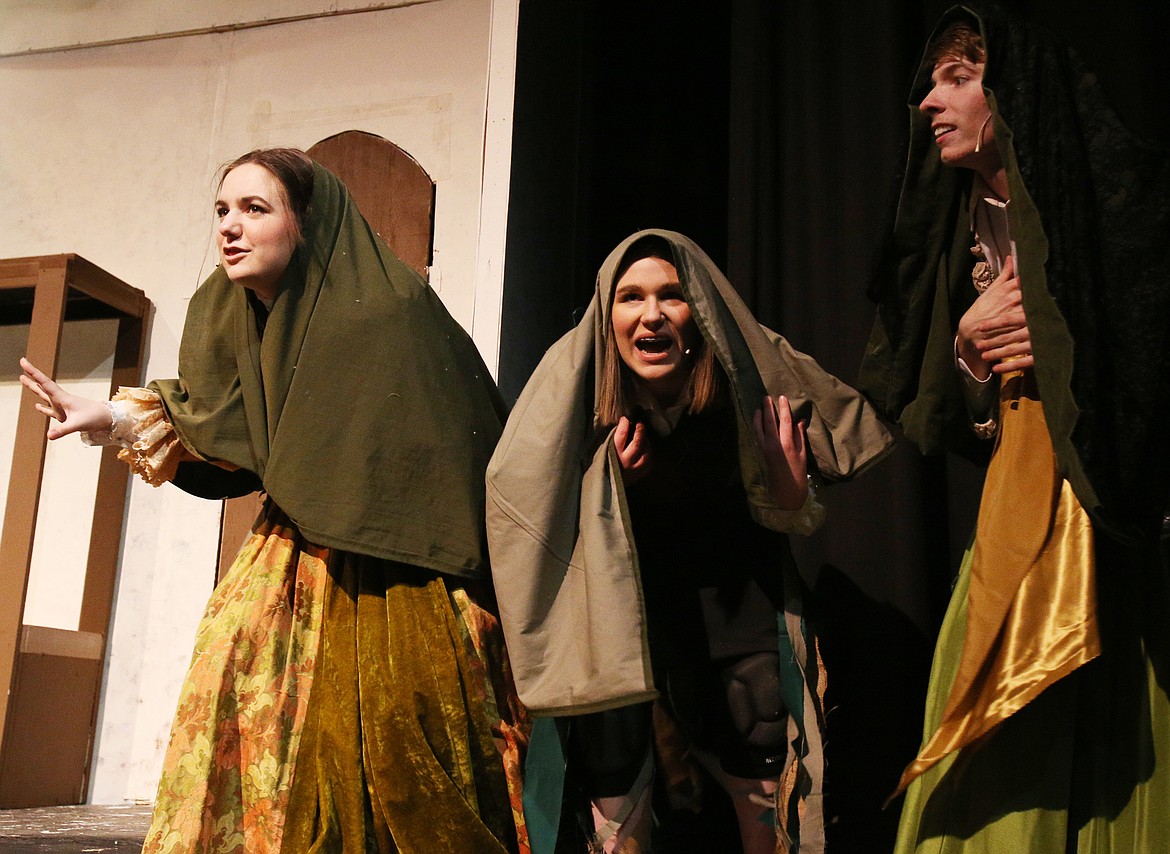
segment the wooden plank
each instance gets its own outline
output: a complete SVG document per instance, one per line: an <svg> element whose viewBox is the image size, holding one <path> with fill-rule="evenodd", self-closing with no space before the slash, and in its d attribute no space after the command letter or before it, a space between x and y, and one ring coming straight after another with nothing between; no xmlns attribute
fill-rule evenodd
<svg viewBox="0 0 1170 854"><path fill-rule="evenodd" d="M81 256L69 255L69 282L70 288L100 301L131 317L143 317L149 312L150 302L142 291L129 285Z"/></svg>
<svg viewBox="0 0 1170 854"><path fill-rule="evenodd" d="M81 256L69 252L55 255L18 258L0 259L0 289L35 288L42 270L48 268L66 267L70 286L85 295L98 300L129 316L144 317L149 311L151 303L143 292L118 278Z"/></svg>
<svg viewBox="0 0 1170 854"><path fill-rule="evenodd" d="M0 260L0 289L19 288L35 288L40 274L42 258L20 258Z"/></svg>
<svg viewBox="0 0 1170 854"><path fill-rule="evenodd" d="M20 681L36 689L21 691L14 704L9 739L5 745L5 772L0 779L0 808L6 809L83 803L85 799L91 737L89 724L97 710L103 663L101 659L85 656L42 654L32 652L19 655Z"/></svg>
<svg viewBox="0 0 1170 854"><path fill-rule="evenodd" d="M254 523L263 507L263 493L257 492L248 495L224 500L221 518L219 559L215 582L219 583L230 568L242 545L250 534Z"/></svg>
<svg viewBox="0 0 1170 854"><path fill-rule="evenodd" d="M118 459L116 447L103 448L95 497L86 574L79 625L79 630L99 633L105 638L111 613L127 496L129 472L125 464ZM141 365L145 342L144 321L140 318L124 318L119 321L110 391L111 396L120 386L138 386L141 382Z"/></svg>
<svg viewBox="0 0 1170 854"><path fill-rule="evenodd" d="M46 418L32 407L36 397L26 389L21 396L7 502L0 542L0 779L5 777L11 764L9 752L5 750L9 732L11 700L18 690L16 665L27 587L46 449ZM27 353L31 361L51 376L56 374L66 294L66 260L60 256L45 258L39 274Z"/></svg>

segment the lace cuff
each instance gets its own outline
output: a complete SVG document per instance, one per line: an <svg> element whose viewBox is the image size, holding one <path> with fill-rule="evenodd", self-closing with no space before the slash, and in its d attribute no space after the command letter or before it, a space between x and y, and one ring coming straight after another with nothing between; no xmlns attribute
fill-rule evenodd
<svg viewBox="0 0 1170 854"><path fill-rule="evenodd" d="M999 385L992 373L982 380L978 379L958 352L958 339L956 335L955 344L955 365L961 376L963 396L974 431L978 437L984 439L993 438L998 430L998 421L996 415Z"/></svg>
<svg viewBox="0 0 1170 854"><path fill-rule="evenodd" d="M824 506L817 501L816 490L813 479L809 476L808 487L808 494L804 503L799 509L792 511L787 524L787 532L809 536L820 527L824 520L826 513Z"/></svg>
<svg viewBox="0 0 1170 854"><path fill-rule="evenodd" d="M810 476L808 482L808 494L804 503L800 508L793 510L767 509L753 508L753 515L759 523L772 530L793 534L811 535L820 527L824 520L826 513L824 506L817 501L814 479Z"/></svg>
<svg viewBox="0 0 1170 854"><path fill-rule="evenodd" d="M152 486L158 486L173 479L184 449L166 415L159 396L151 389L121 387L107 404L111 413L111 428L105 431L81 434L82 441L91 445L117 445L122 447L117 456L129 465L132 471Z"/></svg>

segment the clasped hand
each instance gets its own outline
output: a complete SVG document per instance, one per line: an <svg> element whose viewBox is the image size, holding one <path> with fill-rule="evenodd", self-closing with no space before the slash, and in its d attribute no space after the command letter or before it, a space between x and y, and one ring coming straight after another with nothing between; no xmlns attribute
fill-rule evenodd
<svg viewBox="0 0 1170 854"><path fill-rule="evenodd" d="M761 408L755 413L754 422L757 439L764 456L769 490L776 505L784 510L798 510L808 497L807 467L807 444L804 422L794 422L787 397L780 396L777 401L765 395ZM614 443L625 483L631 485L644 477L652 466L652 451L646 425L621 417L614 433Z"/></svg>
<svg viewBox="0 0 1170 854"><path fill-rule="evenodd" d="M112 425L110 411L104 402L96 401L67 392L25 358L21 358L20 363L23 372L20 378L21 383L39 397L44 402L34 404L37 410L58 422L50 424L46 435L51 441L75 432L95 432L109 429Z"/></svg>
<svg viewBox="0 0 1170 854"><path fill-rule="evenodd" d="M999 275L986 290L978 297L959 322L957 345L959 354L975 377L983 381L992 372L999 374L1031 367L1034 363L1028 326L1023 306L1019 278L1016 274L1014 260L1009 255Z"/></svg>

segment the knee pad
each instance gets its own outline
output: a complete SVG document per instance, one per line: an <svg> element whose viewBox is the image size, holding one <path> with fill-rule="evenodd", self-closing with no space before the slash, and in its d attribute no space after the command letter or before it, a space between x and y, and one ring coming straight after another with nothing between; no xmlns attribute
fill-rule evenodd
<svg viewBox="0 0 1170 854"><path fill-rule="evenodd" d="M788 711L781 697L780 686L779 654L771 651L755 653L739 659L724 669L723 676L731 722L741 744L752 754L770 756L785 751Z"/></svg>
<svg viewBox="0 0 1170 854"><path fill-rule="evenodd" d="M650 750L652 729L651 704L645 703L574 717L572 730L576 754L580 762L584 780L590 795L594 797L606 797L626 794L640 773Z"/></svg>

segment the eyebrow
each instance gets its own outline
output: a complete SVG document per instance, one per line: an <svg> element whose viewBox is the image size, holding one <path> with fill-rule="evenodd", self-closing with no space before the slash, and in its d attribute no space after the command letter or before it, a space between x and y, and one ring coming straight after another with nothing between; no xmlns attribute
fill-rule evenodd
<svg viewBox="0 0 1170 854"><path fill-rule="evenodd" d="M266 200L263 196L254 194L245 196L237 200L240 206L246 206L254 202L259 202L267 206L272 207L271 203ZM229 203L221 198L217 198L214 203L214 206L226 205Z"/></svg>
<svg viewBox="0 0 1170 854"><path fill-rule="evenodd" d="M973 73L981 73L981 64L974 64L965 59L957 58L935 67L931 75L931 79L935 81L954 75L955 71L959 69Z"/></svg>

